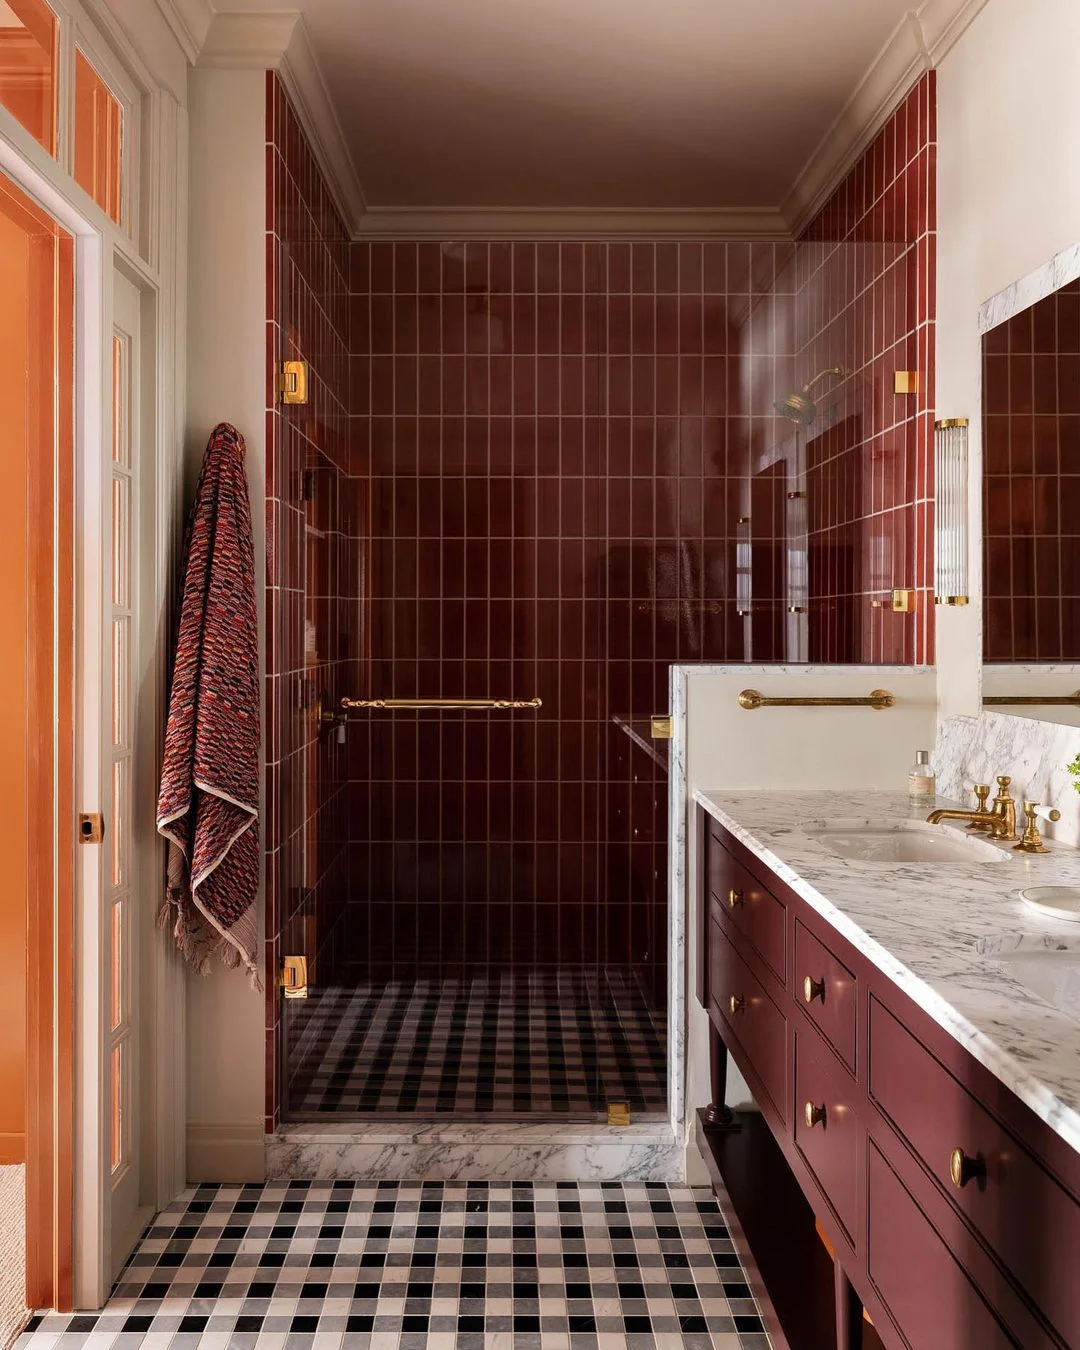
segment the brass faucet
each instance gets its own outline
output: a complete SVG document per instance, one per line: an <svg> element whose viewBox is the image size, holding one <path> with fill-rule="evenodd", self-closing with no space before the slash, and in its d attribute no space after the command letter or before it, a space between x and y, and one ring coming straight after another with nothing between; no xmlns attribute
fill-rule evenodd
<svg viewBox="0 0 1080 1350"><path fill-rule="evenodd" d="M936 824L946 820L966 820L972 827L986 832L991 838L1005 842L1012 842L1018 839L1016 828L1016 804L1009 791L1011 776L997 776L998 793L989 812L985 807L985 799L989 792L988 788L977 787L976 792L979 798L979 808L974 811L939 809L932 811L927 817L927 823Z"/></svg>

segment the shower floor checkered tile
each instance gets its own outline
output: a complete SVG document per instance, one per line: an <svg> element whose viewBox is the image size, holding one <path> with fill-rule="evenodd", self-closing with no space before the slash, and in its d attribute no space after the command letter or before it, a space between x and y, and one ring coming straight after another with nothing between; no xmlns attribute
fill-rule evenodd
<svg viewBox="0 0 1080 1350"><path fill-rule="evenodd" d="M290 1005L289 1114L292 1119L324 1114L417 1113L449 1116L602 1113L610 1102L626 1102L634 1112L666 1110L666 1017L652 1011L630 971L562 969L461 977L399 978L347 988L313 989L307 1002Z"/></svg>
<svg viewBox="0 0 1080 1350"><path fill-rule="evenodd" d="M663 1184L534 1184L282 1182L259 1187L202 1187L185 1193L149 1227L102 1315L40 1315L17 1343L19 1349L270 1350L683 1350L767 1350L770 1344L711 1191Z"/></svg>

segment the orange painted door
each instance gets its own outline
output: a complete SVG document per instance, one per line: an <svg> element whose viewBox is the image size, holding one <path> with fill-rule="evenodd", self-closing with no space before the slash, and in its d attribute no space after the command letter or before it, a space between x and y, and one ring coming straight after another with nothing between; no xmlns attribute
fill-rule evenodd
<svg viewBox="0 0 1080 1350"><path fill-rule="evenodd" d="M34 418L33 399L43 391L34 389L33 375L35 306L31 304L35 246L20 212L3 210L4 197L0 194L0 294L4 297L5 318L0 327L0 471L5 488L0 494L0 698L0 780L4 789L0 822L0 948L5 954L5 978L0 981L0 1083L0 1163L25 1162L26 1071L27 789L28 574L27 463Z"/></svg>
<svg viewBox="0 0 1080 1350"><path fill-rule="evenodd" d="M0 937L5 962L0 990L0 1162L26 1162L27 1306L70 1306L73 1196L71 1163L73 1006L72 913L74 838L72 672L74 618L72 585L73 495L73 239L5 177L0 175L0 480L0 858Z"/></svg>

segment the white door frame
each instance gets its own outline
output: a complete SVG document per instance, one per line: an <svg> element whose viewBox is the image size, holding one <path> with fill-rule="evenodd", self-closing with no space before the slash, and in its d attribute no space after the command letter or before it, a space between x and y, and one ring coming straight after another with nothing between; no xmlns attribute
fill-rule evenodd
<svg viewBox="0 0 1080 1350"><path fill-rule="evenodd" d="M182 108L125 49L122 56L106 47L99 68L111 76L120 60L138 87L138 103L128 105L143 131L142 204L128 201L132 231L118 228L74 182L63 166L72 162L63 111L71 99L70 80L62 79L59 157L54 159L0 107L0 170L75 237L75 387L74 432L76 521L99 493L111 439L111 346L113 273L120 271L141 292L144 429L137 452L153 476L153 502L144 502L142 565L149 596L142 617L153 615L153 652L143 678L157 693L140 708L141 763L136 775L140 791L156 779L164 715L164 688L172 581L178 554L181 492L184 324L183 217L186 213L186 127ZM76 858L74 1169L75 1173L74 1306L101 1307L111 1286L107 1227L109 1102L104 1045L105 976L99 912L91 916L79 899L102 858L101 848L80 849ZM140 1134L146 1169L144 1192L151 1208L162 1209L184 1185L185 1082L183 969L166 935L158 934L151 921L140 1011L145 1051ZM101 618L106 539L103 530L96 541L78 540L74 599L79 614ZM49 0L60 19L61 64L77 43L97 64L102 36L77 0ZM79 811L106 810L99 778L76 746L76 806ZM87 696L101 691L104 651L98 663L76 662L76 727ZM161 856L156 837L147 838L144 826L138 845L147 868L143 902L156 908L159 891L152 869ZM150 266L131 237L141 234Z"/></svg>

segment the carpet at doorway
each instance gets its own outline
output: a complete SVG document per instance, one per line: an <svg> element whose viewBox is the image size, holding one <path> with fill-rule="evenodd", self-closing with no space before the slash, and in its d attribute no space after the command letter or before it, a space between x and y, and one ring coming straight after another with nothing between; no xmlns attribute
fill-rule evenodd
<svg viewBox="0 0 1080 1350"><path fill-rule="evenodd" d="M0 1226L0 1346L5 1350L13 1344L29 1317L25 1301L25 1168L21 1165L0 1165L0 1211L3 1215L3 1222Z"/></svg>

